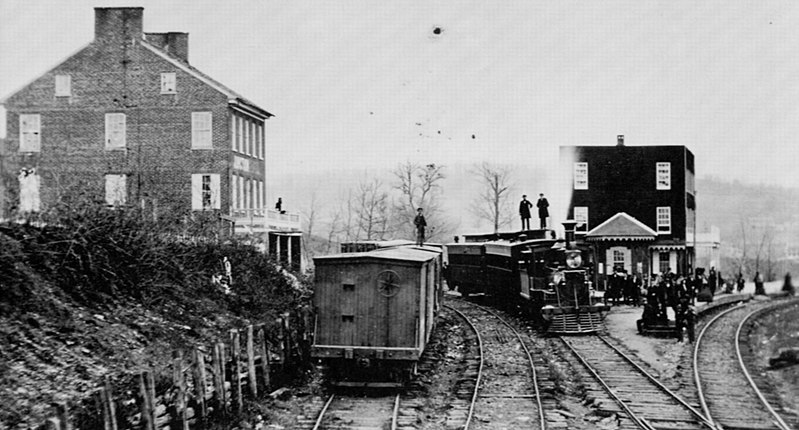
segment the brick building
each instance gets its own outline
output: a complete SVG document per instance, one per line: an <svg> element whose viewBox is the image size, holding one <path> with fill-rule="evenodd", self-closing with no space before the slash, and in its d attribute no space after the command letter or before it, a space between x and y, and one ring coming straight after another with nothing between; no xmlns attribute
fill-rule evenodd
<svg viewBox="0 0 799 430"><path fill-rule="evenodd" d="M143 33L143 8L95 8L95 37L87 46L2 101L7 110L6 173L3 179L9 197L2 214L44 210L68 193L80 191L111 205L139 205L161 219L203 213L231 222L238 216L245 217L262 212L265 205L265 122L272 114L189 65L188 33Z"/></svg>
<svg viewBox="0 0 799 430"><path fill-rule="evenodd" d="M572 195L568 209L567 218L572 218L579 222L576 232L595 244L600 264L598 271L601 277L612 272L614 267L624 268L629 274L638 273L644 276L665 272L669 268L676 274L686 274L694 265L695 197L694 176L694 155L684 146L657 146L633 147L625 146L623 136L618 136L617 146L561 146L560 151L561 167L570 175Z"/></svg>

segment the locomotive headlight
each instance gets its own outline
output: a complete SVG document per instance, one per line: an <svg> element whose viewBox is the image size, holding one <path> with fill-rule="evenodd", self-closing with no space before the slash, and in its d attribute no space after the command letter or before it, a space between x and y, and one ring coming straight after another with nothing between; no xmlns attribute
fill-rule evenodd
<svg viewBox="0 0 799 430"><path fill-rule="evenodd" d="M566 259L566 263L569 268L574 269L579 268L582 264L582 259L580 253L574 252L568 254Z"/></svg>

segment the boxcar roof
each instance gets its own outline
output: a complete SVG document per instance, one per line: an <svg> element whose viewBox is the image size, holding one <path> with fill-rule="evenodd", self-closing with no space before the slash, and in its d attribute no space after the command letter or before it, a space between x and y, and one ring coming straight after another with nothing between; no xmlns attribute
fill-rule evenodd
<svg viewBox="0 0 799 430"><path fill-rule="evenodd" d="M441 250L435 247L419 246L401 246L403 247L385 248L366 252L354 253L345 253L314 257L314 262L347 261L370 260L386 260L397 261L424 262L435 259L441 254Z"/></svg>

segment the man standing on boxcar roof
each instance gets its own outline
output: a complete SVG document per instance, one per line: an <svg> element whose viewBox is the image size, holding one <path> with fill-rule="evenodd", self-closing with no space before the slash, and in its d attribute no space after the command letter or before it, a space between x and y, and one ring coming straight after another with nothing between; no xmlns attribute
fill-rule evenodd
<svg viewBox="0 0 799 430"><path fill-rule="evenodd" d="M549 204L543 193L540 193L538 201L536 205L538 209L540 221L540 228L542 229L546 228L546 219L549 215L548 210Z"/></svg>
<svg viewBox="0 0 799 430"><path fill-rule="evenodd" d="M519 215L520 213L522 228L521 226L522 231L530 229L530 220L531 216L530 209L532 207L532 203L526 199L526 195L524 194L519 206Z"/></svg>
<svg viewBox="0 0 799 430"><path fill-rule="evenodd" d="M417 234L417 245L423 245L425 238L425 233L426 221L424 217L422 208L417 208L417 214L414 220L414 224L416 228Z"/></svg>

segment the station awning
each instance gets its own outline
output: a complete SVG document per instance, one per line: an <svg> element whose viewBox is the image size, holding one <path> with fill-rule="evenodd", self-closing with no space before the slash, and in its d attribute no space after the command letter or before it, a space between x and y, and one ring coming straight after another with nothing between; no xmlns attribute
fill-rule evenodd
<svg viewBox="0 0 799 430"><path fill-rule="evenodd" d="M654 241L657 236L656 232L635 218L621 211L590 231L585 236L585 240L598 241L617 241L621 240L636 241Z"/></svg>

